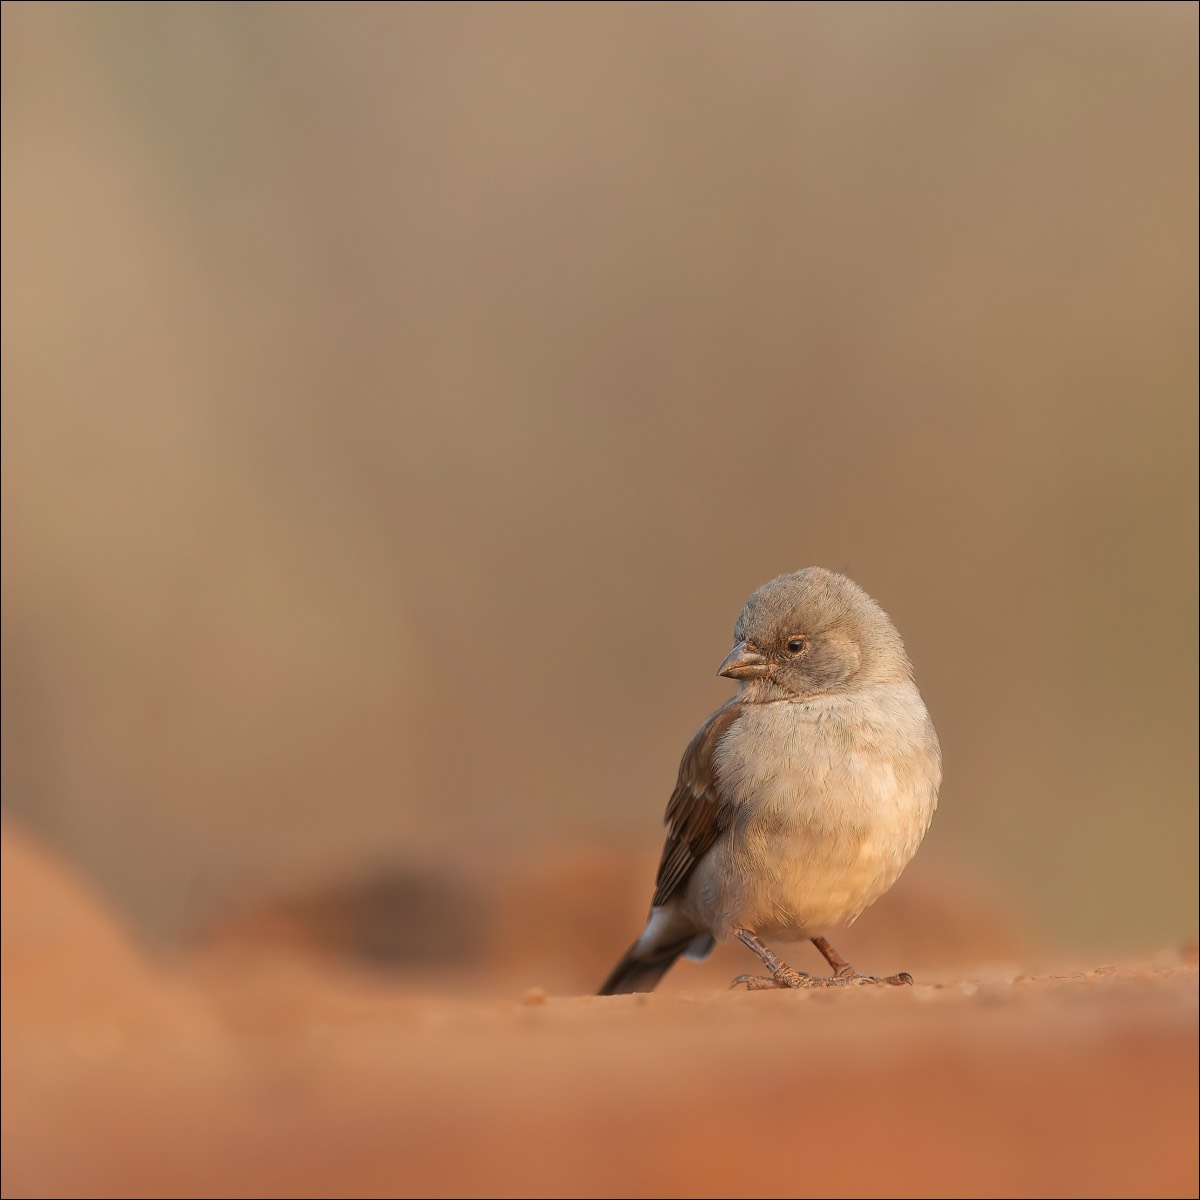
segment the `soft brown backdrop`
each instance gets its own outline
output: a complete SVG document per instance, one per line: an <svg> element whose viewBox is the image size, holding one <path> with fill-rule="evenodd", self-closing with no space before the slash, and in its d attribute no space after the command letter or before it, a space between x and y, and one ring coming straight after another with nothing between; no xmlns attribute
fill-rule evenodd
<svg viewBox="0 0 1200 1200"><path fill-rule="evenodd" d="M1058 942L1087 948L1154 946L1196 933L1196 7L1190 4L6 5L4 20L4 786L6 806L66 852L150 936L169 943L237 899L392 863L426 871L593 837L652 849L682 743L729 689L713 676L744 595L768 576L814 562L846 570L882 601L904 631L947 754L943 807L923 854L988 878Z"/></svg>

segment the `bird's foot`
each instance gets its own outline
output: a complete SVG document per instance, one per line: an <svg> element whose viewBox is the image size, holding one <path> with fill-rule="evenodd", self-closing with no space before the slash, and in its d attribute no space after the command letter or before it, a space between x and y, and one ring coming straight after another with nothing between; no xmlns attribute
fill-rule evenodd
<svg viewBox="0 0 1200 1200"><path fill-rule="evenodd" d="M815 977L794 970L775 955L755 934L748 930L734 930L734 935L758 956L771 973L770 976L742 975L733 980L731 988L743 985L749 990L765 990L771 988L802 988L876 985L907 986L913 984L913 977L906 972L886 977L867 976L857 971L833 949L824 937L817 935L810 938L834 971L832 977Z"/></svg>
<svg viewBox="0 0 1200 1200"><path fill-rule="evenodd" d="M771 976L752 975L748 974L736 977L730 984L731 990L743 985L748 991L799 988L840 987L877 985L900 986L912 986L913 976L906 972L886 977L876 977L862 974L855 971L829 977L813 977L785 966Z"/></svg>
<svg viewBox="0 0 1200 1200"><path fill-rule="evenodd" d="M854 969L830 944L824 936L816 935L810 939L834 971L833 977L826 982L835 986L872 984L898 986L910 986L914 982L912 976L905 972L890 976L878 977L864 975Z"/></svg>
<svg viewBox="0 0 1200 1200"><path fill-rule="evenodd" d="M743 985L749 990L767 990L783 988L803 988L820 985L822 981L815 979L804 973L796 971L785 964L781 964L770 976L751 975L747 974L736 977L730 984L730 990Z"/></svg>

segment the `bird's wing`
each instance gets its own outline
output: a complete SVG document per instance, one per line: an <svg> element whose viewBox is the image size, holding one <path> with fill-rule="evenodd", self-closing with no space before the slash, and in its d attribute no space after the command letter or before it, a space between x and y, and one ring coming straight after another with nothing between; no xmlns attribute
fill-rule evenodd
<svg viewBox="0 0 1200 1200"><path fill-rule="evenodd" d="M710 848L730 820L731 806L721 801L717 791L713 759L716 746L721 737L742 714L744 705L732 699L708 719L691 740L682 757L676 786L666 810L667 837L657 877L653 906L662 905L682 886L697 863Z"/></svg>

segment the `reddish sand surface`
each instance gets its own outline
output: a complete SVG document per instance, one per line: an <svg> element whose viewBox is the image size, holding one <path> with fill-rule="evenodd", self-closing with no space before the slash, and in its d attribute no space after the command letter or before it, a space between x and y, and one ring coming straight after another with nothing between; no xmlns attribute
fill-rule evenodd
<svg viewBox="0 0 1200 1200"><path fill-rule="evenodd" d="M295 904L242 917L170 969L151 962L68 869L24 838L6 837L4 855L3 1183L5 1196L789 1196L1168 1197L1197 1195L1197 972L1194 947L1115 965L973 969L954 962L945 942L914 987L746 993L723 990L730 973L749 968L743 953L672 973L660 994L607 998L545 993L559 982L536 971L537 946L555 945L554 929L533 928L536 899L579 877L583 863L547 870L503 905L494 949L467 970L373 973L279 934L298 921ZM563 969L592 979L616 932L595 935L604 948ZM915 891L893 919L911 919L921 900ZM287 952L266 953L267 931ZM873 957L864 967L894 969Z"/></svg>

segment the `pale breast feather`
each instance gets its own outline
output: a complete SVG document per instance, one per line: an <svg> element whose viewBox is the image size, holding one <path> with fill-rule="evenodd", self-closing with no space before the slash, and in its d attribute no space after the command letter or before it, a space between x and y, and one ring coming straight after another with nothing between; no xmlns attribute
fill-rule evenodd
<svg viewBox="0 0 1200 1200"><path fill-rule="evenodd" d="M721 794L737 809L750 804L767 820L771 811L788 813L795 822L806 824L849 823L863 831L898 820L905 825L912 823L915 809L925 809L922 831L933 815L940 776L940 757L932 727L917 695L903 697L904 703L891 703L891 687L867 690L852 697L825 697L812 701L747 706L740 720L723 734L715 750L714 766Z"/></svg>

